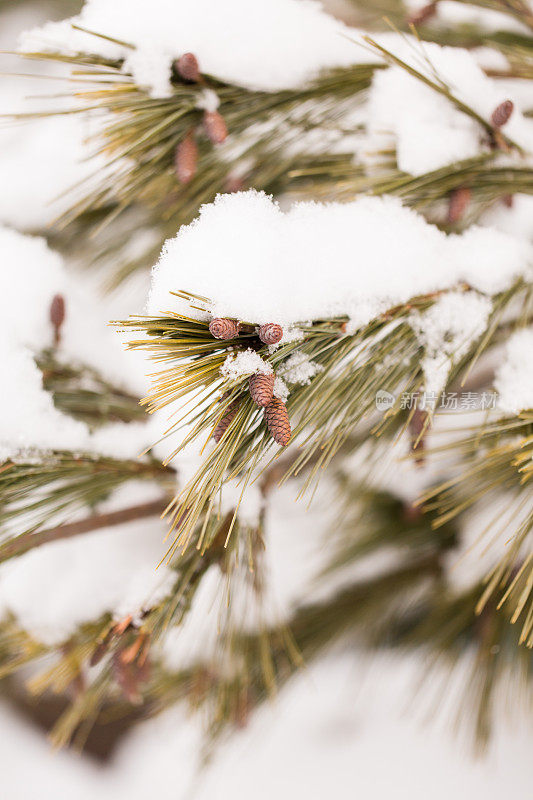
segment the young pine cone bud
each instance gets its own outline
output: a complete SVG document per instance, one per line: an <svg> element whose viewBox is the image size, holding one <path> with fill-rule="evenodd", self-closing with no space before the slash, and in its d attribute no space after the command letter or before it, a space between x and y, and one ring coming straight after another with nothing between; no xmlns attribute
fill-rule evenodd
<svg viewBox="0 0 533 800"><path fill-rule="evenodd" d="M280 445L285 446L289 443L291 436L291 429L287 410L285 404L279 398L273 398L271 402L264 408L264 416L267 427L274 441Z"/></svg>
<svg viewBox="0 0 533 800"><path fill-rule="evenodd" d="M176 72L183 80L195 83L200 80L200 73L198 61L196 57L193 53L185 53L176 60L173 65Z"/></svg>
<svg viewBox="0 0 533 800"><path fill-rule="evenodd" d="M414 454L414 461L417 466L424 466L426 458L426 435L430 426L431 421L429 413L421 408L416 408L411 417L408 424L411 441L411 448Z"/></svg>
<svg viewBox="0 0 533 800"><path fill-rule="evenodd" d="M233 193L243 191L245 187L245 183L243 178L235 175L233 176L229 175L226 180L223 189L224 193Z"/></svg>
<svg viewBox="0 0 533 800"><path fill-rule="evenodd" d="M224 340L229 340L234 338L238 335L240 327L238 322L234 320L226 318L214 318L209 325L209 331L214 338Z"/></svg>
<svg viewBox="0 0 533 800"><path fill-rule="evenodd" d="M56 346L59 344L61 336L60 334L61 328L65 318L65 301L63 296L59 294L56 294L51 301L50 310L50 321L54 330L54 345Z"/></svg>
<svg viewBox="0 0 533 800"><path fill-rule="evenodd" d="M273 390L275 378L274 374L268 374L258 373L251 376L249 380L249 389L252 399L256 405L263 407L267 406L273 399Z"/></svg>
<svg viewBox="0 0 533 800"><path fill-rule="evenodd" d="M193 134L189 133L177 146L175 154L175 171L179 181L183 184L190 182L196 173L198 156L198 149Z"/></svg>
<svg viewBox="0 0 533 800"><path fill-rule="evenodd" d="M269 323L259 327L259 339L265 344L270 345L278 343L281 339L283 335L283 330L280 325L273 323Z"/></svg>
<svg viewBox="0 0 533 800"><path fill-rule="evenodd" d="M219 421L213 433L213 437L216 443L218 443L226 432L236 415L239 408L240 402L236 399L227 407L223 415Z"/></svg>
<svg viewBox="0 0 533 800"><path fill-rule="evenodd" d="M209 111L205 110L203 118L203 123L206 134L209 140L214 144L220 144L226 140L228 133L226 123L223 116L217 111Z"/></svg>
<svg viewBox="0 0 533 800"><path fill-rule="evenodd" d="M511 100L506 100L499 104L492 113L491 120L494 127L499 128L506 124L511 116L515 106Z"/></svg>
<svg viewBox="0 0 533 800"><path fill-rule="evenodd" d="M448 223L453 224L459 222L463 217L471 201L471 192L469 188L465 187L460 187L452 192L450 196L448 210Z"/></svg>
<svg viewBox="0 0 533 800"><path fill-rule="evenodd" d="M412 14L408 19L408 24L416 26L418 25L422 25L430 19L436 14L437 10L437 1L431 2L421 8L417 11Z"/></svg>

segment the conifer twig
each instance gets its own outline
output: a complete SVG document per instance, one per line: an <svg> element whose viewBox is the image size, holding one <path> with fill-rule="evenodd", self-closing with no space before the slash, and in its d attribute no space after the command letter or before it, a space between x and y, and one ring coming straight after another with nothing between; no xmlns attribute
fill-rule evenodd
<svg viewBox="0 0 533 800"><path fill-rule="evenodd" d="M62 540L95 530L127 523L132 521L162 514L168 502L168 499L159 499L115 511L101 514L94 514L77 521L34 532L26 532L0 545L0 563L10 558L19 556L36 547L49 542Z"/></svg>

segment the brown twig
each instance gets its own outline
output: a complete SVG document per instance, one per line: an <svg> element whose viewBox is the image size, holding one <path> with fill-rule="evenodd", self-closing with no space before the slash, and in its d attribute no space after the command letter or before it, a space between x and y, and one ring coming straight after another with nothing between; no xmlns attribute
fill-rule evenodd
<svg viewBox="0 0 533 800"><path fill-rule="evenodd" d="M101 514L95 514L78 521L34 532L24 533L7 541L0 546L0 563L10 558L20 556L33 548L49 542L71 538L80 534L107 527L113 526L148 517L162 514L168 503L168 499L160 499L112 512Z"/></svg>

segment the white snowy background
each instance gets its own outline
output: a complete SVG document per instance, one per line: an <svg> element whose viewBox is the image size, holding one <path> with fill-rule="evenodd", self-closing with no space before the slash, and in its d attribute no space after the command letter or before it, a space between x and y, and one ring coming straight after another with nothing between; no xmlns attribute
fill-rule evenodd
<svg viewBox="0 0 533 800"><path fill-rule="evenodd" d="M422 655L366 657L355 652L333 655L300 673L271 704L261 707L247 726L219 748L207 768L200 772L201 725L178 707L140 725L122 741L113 758L105 766L68 751L53 753L42 732L18 717L9 705L0 705L0 754L2 795L6 800L86 798L142 800L148 796L161 800L243 798L406 798L529 797L531 732L525 714L508 720L502 703L496 735L485 757L475 759L466 740L453 735L452 712L470 665L463 663L450 686L437 671L426 689L415 692L424 667ZM126 533L118 528L87 535L83 542L62 542L23 558L1 574L0 602L15 610L31 631L33 625L52 641L80 620L100 612L99 597L118 607L137 591L127 577L159 559L164 526L157 522ZM46 224L65 207L51 199L88 173L82 161L84 128L77 118L58 118L18 130L4 124L0 129L0 224L32 230ZM401 73L390 70L375 83L370 108L377 138L385 127L395 138L404 167L415 174L479 151L470 123L459 130L441 103L411 102L411 108L426 108L427 118L406 119L391 99L417 91ZM317 514L316 537L308 537L308 525L287 491L279 491L275 497L269 558L280 608L285 608L306 586L319 559L320 518ZM69 283L52 255L34 250L25 259L48 264L56 282L52 291L66 292L78 320L64 336L69 346L91 364L105 346L104 321L141 310L149 276L137 279L98 305L98 315L84 316L83 296L95 290L88 277ZM495 291L490 270L466 276L460 271L471 247L493 255L504 247L509 274L524 274L532 229L530 200L518 198L512 218L503 211L490 220L492 228L455 247L457 273L447 279L466 278L482 292ZM256 199L244 209L250 214L249 237L239 240L244 262L248 245L265 255L258 233L265 217L275 217L288 259L307 264L318 246L309 234L316 224L302 212L291 230L265 200ZM406 263L423 263L428 249L441 254L435 270L445 272L441 235L405 210L396 219L405 232ZM351 63L354 49L343 41L337 61L332 62L318 23L315 34L308 30L312 51L303 48L288 74L271 76L270 88L297 83L308 75L307 63ZM9 231L1 232L0 333L13 335L16 316L2 300L18 279L14 254L23 252ZM19 32L42 24L48 15L45 2L17 9L15 2L0 14L0 47L13 50ZM500 378L510 411L530 403L533 387L513 386L525 352L532 350L530 332L510 345L508 359ZM32 407L32 391L26 396L28 420L43 414L40 430L20 431L35 443L36 437L56 436L59 428L69 443L102 449L104 442L85 442L85 430L60 426L51 407ZM443 60L449 69L459 71L472 98L491 109L498 100L481 78L473 59ZM2 76L0 95L2 114L23 108L25 95L43 91L43 82ZM111 348L102 367L138 391L144 390L140 365L114 356ZM194 257L209 263L210 236L199 239L200 225L188 236L171 245L166 260L190 246ZM6 374L30 387L32 379L22 345L5 360ZM243 49L240 61L215 64L222 77L242 76L257 53ZM155 63L147 57L131 67L160 87L161 62ZM442 149L428 152L413 139L413 127L427 139L436 124ZM333 261L340 268L330 296L344 296L343 263L352 253L339 251ZM40 66L3 56L3 71L38 71ZM368 269L367 314L375 313L380 301L372 282L375 271ZM512 135L521 142L530 134L525 119L516 113ZM25 273L20 291L35 290L38 304L39 273ZM312 285L296 317L313 316ZM68 568L69 578L59 589L53 583L54 570ZM218 28L215 18L196 47L209 53L209 32ZM346 210L333 210L328 225L344 226ZM151 431L144 429L131 447L137 451L150 441ZM181 640L197 646L193 618ZM166 294L164 259L154 291ZM246 74L255 87L266 77L249 69ZM220 229L227 231L228 207L220 209ZM417 269L416 291L431 290ZM131 13L125 38L139 34ZM121 440L106 437L106 447L119 452ZM403 299L400 288L386 282L397 303ZM363 208L359 225L372 239ZM457 3L442 3L451 20ZM105 551L107 564L105 575L97 573ZM13 434L14 422L5 417L1 423ZM442 135L441 126L448 123L454 136ZM205 1L190 13L202 17ZM38 319L34 330L23 335L40 337ZM93 597L93 579L98 579L100 592ZM473 316L487 313L482 301ZM163 50L168 43L155 41L154 50ZM270 310L253 309L267 320ZM178 651L169 646L169 664ZM61 27L52 29L53 37L61 35ZM274 10L284 3L272 0Z"/></svg>

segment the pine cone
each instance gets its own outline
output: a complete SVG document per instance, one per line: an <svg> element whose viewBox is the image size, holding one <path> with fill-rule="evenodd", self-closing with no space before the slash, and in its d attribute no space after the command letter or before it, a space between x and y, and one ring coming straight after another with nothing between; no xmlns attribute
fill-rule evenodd
<svg viewBox="0 0 533 800"><path fill-rule="evenodd" d="M269 323L259 327L259 339L265 344L270 345L278 343L281 339L283 335L283 330L281 326L275 323Z"/></svg>
<svg viewBox="0 0 533 800"><path fill-rule="evenodd" d="M185 53L176 60L173 65L176 72L183 80L194 83L198 82L200 79L200 73L198 60L193 53Z"/></svg>
<svg viewBox="0 0 533 800"><path fill-rule="evenodd" d="M203 123L206 134L210 141L214 144L220 144L226 140L228 133L226 123L223 116L217 111L209 111L205 110L203 118Z"/></svg>
<svg viewBox="0 0 533 800"><path fill-rule="evenodd" d="M178 145L175 154L175 168L176 174L180 183L185 184L191 181L195 174L197 169L198 151L197 145L191 131Z"/></svg>
<svg viewBox="0 0 533 800"><path fill-rule="evenodd" d="M289 443L291 436L291 429L287 410L285 404L279 398L274 398L264 409L264 416L267 427L275 442L285 447Z"/></svg>
<svg viewBox="0 0 533 800"><path fill-rule="evenodd" d="M448 210L448 223L453 224L459 222L463 217L471 201L471 190L466 187L460 187L452 192L450 196Z"/></svg>
<svg viewBox="0 0 533 800"><path fill-rule="evenodd" d="M237 399L229 404L218 423L213 433L213 437L216 443L220 441L236 415L240 405L240 401Z"/></svg>
<svg viewBox="0 0 533 800"><path fill-rule="evenodd" d="M234 338L238 335L240 327L238 322L234 320L226 318L214 318L209 325L209 330L214 338L224 340L229 340Z"/></svg>
<svg viewBox="0 0 533 800"><path fill-rule="evenodd" d="M256 405L263 407L267 406L273 399L273 390L275 378L274 374L268 374L258 373L251 376L249 380L249 389L252 399Z"/></svg>
<svg viewBox="0 0 533 800"><path fill-rule="evenodd" d="M491 120L494 127L499 128L506 124L511 116L515 106L511 100L506 100L499 104L492 113Z"/></svg>
<svg viewBox="0 0 533 800"><path fill-rule="evenodd" d="M54 330L54 343L57 347L60 341L60 330L65 318L65 301L63 296L59 294L56 294L51 301L50 310L50 320Z"/></svg>

